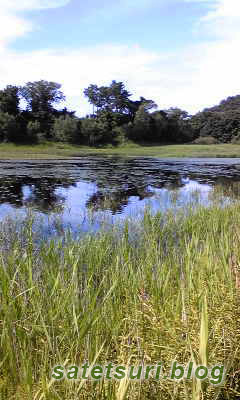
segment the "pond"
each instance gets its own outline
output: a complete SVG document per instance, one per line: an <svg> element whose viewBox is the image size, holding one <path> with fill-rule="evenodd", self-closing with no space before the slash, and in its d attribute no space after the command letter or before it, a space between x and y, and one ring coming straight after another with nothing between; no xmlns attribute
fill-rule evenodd
<svg viewBox="0 0 240 400"><path fill-rule="evenodd" d="M77 230L81 225L81 230L88 231L93 214L97 219L107 218L111 223L126 217L137 217L149 205L153 211L161 210L163 212L172 208L183 208L188 204L195 203L207 205L212 201L212 193L218 187L223 189L225 201L231 201L237 198L240 185L240 159L160 159L148 157L109 157L90 156L67 160L36 160L0 161L0 220L7 216L25 217L30 209L34 215L41 216L42 220L47 224L52 217L60 216L63 230L65 226ZM96 229L99 223L94 223Z"/></svg>

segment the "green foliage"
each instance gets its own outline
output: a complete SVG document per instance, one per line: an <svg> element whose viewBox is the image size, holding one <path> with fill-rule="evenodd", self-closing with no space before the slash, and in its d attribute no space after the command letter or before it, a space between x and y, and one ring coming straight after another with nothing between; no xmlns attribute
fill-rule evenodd
<svg viewBox="0 0 240 400"><path fill-rule="evenodd" d="M99 112L97 118L88 118L82 119L81 124L81 130L82 136L87 144L91 146L108 143L115 144L119 143L123 141L124 128L121 129L121 126L118 126L119 117L119 113L115 113L108 111L104 110Z"/></svg>
<svg viewBox="0 0 240 400"><path fill-rule="evenodd" d="M205 145L209 145L218 144L219 142L214 137L210 136L201 136L199 137L193 141L194 144Z"/></svg>
<svg viewBox="0 0 240 400"><path fill-rule="evenodd" d="M27 125L27 138L26 136L27 141L31 142L36 143L40 141L41 141L42 134L41 133L41 126L39 122L40 121L29 121Z"/></svg>
<svg viewBox="0 0 240 400"><path fill-rule="evenodd" d="M80 121L76 118L71 117L67 115L68 116L59 116L61 117L55 119L54 122L52 130L52 136L54 140L62 142L77 143L80 141L81 129L80 124L81 126Z"/></svg>
<svg viewBox="0 0 240 400"><path fill-rule="evenodd" d="M126 90L123 82L116 82L114 79L110 85L111 86L103 86L99 87L96 85L91 85L84 90L84 94L88 99L89 103L93 105L93 114L98 114L104 111L110 112L121 115L127 115L128 119L125 118L125 123L133 120L140 106L144 106L145 110L149 111L154 108L158 108L156 104L153 100L148 100L141 96L139 101L134 101L130 100L131 94Z"/></svg>
<svg viewBox="0 0 240 400"><path fill-rule="evenodd" d="M236 399L240 397L239 378L239 348L240 332L239 283L240 235L238 222L240 210L239 203L223 208L221 201L210 208L199 207L184 213L180 211L175 214L169 213L153 215L146 211L138 221L127 221L124 226L115 226L78 240L74 239L70 234L61 239L53 241L40 240L36 227L39 222L28 218L19 225L9 219L0 225L0 241L2 245L2 256L0 260L0 336L1 344L0 349L1 371L0 390L3 399L78 399L121 400L124 394L131 400L145 400ZM172 360L184 365L192 361L210 366L224 365L227 370L226 379L221 386L210 385L209 379L197 385L195 380L182 380L177 383L168 379L151 379L139 382L104 380L98 383L88 380L79 380L71 384L65 380L54 382L51 378L52 367L60 364L81 366L87 359L90 364L105 365L110 362L115 365L154 365L161 361L163 365L163 376L168 376Z"/></svg>
<svg viewBox="0 0 240 400"><path fill-rule="evenodd" d="M15 86L8 85L4 90L0 90L0 112L8 113L8 114L16 116L19 112L19 104L20 100L19 95L19 88Z"/></svg>
<svg viewBox="0 0 240 400"><path fill-rule="evenodd" d="M93 146L98 144L101 140L101 133L98 126L97 120L94 118L85 118L81 120L81 133L85 143L86 143L90 146Z"/></svg>
<svg viewBox="0 0 240 400"><path fill-rule="evenodd" d="M116 146L118 145L122 145L126 142L127 138L127 125L123 125L121 126L117 126L113 128L112 133L112 141L111 143Z"/></svg>
<svg viewBox="0 0 240 400"><path fill-rule="evenodd" d="M39 121L41 126L41 131L45 133L48 138L54 119L54 113L55 111L53 106L65 100L65 97L61 91L60 92L61 85L57 83L40 80L42 81L28 82L25 86L21 87L20 91L22 98L26 101L27 105L27 110L31 111L33 118Z"/></svg>
<svg viewBox="0 0 240 400"><path fill-rule="evenodd" d="M93 114L84 118L77 118L74 111L55 109L55 105L66 99L59 83L41 80L39 81L29 82L20 88L8 85L5 89L0 90L0 112L2 113L1 140L19 142L37 142L41 140L53 140L72 143L86 144L92 146L106 144L117 144L122 143L128 139L139 142L159 143L189 143L200 137L213 137L212 142L207 139L204 143L238 143L240 128L240 96L229 97L218 105L211 108L207 108L193 116L177 107L172 107L167 110L156 111L157 105L153 100L142 97L138 100L130 100L131 94L125 87L124 83L113 80L109 86L99 86L92 84L84 90L84 94L93 108ZM21 97L26 103L26 110L21 110L19 106ZM203 143L200 139L194 143Z"/></svg>
<svg viewBox="0 0 240 400"><path fill-rule="evenodd" d="M166 113L163 111L156 111L151 114L151 117L153 121L153 129L154 133L153 140L160 143L163 142L167 142L168 140L168 121Z"/></svg>
<svg viewBox="0 0 240 400"><path fill-rule="evenodd" d="M165 111L168 119L167 137L169 142L178 143L183 143L192 141L196 136L196 134L191 124L191 116L185 111L178 108L171 108Z"/></svg>
<svg viewBox="0 0 240 400"><path fill-rule="evenodd" d="M104 143L112 143L114 140L114 136L113 129L117 127L117 123L116 122L114 113L109 111L101 111L98 116L97 121L98 131L99 129L100 134L100 138L99 142Z"/></svg>
<svg viewBox="0 0 240 400"><path fill-rule="evenodd" d="M143 103L143 105L141 105L136 113L133 124L132 137L130 138L137 140L151 140L152 130L152 121L151 114L150 116Z"/></svg>
<svg viewBox="0 0 240 400"><path fill-rule="evenodd" d="M234 140L234 139L238 134L240 130L240 96L234 96L222 101L219 105L211 108L206 109L192 117L191 122L193 128L196 132L199 137L211 136L221 143L228 143Z"/></svg>
<svg viewBox="0 0 240 400"><path fill-rule="evenodd" d="M130 129L130 137L134 140L142 140L150 142L169 143L182 143L191 141L194 137L194 131L190 123L190 117L186 112L179 109L172 109L164 111L156 111L152 113L149 113L148 108L148 104L142 104L136 113L133 123L132 129Z"/></svg>
<svg viewBox="0 0 240 400"><path fill-rule="evenodd" d="M24 85L20 90L21 95L26 102L28 107L33 113L46 112L51 112L53 109L53 104L58 103L66 99L65 97L61 91L60 92L61 85L57 83L40 80L42 81L29 82Z"/></svg>
<svg viewBox="0 0 240 400"><path fill-rule="evenodd" d="M0 140L3 141L15 141L18 139L19 131L19 126L17 122L16 117L5 112L0 112Z"/></svg>
<svg viewBox="0 0 240 400"><path fill-rule="evenodd" d="M239 133L238 131L234 137L233 136L232 143L235 144L240 144L240 130Z"/></svg>
<svg viewBox="0 0 240 400"><path fill-rule="evenodd" d="M129 96L130 98L131 94L125 89L125 85L121 82L112 81L111 86L103 86L99 87L96 85L91 85L84 90L84 96L88 97L88 101L93 105L93 112L95 111L95 107L97 112L105 110L105 111L118 112L122 113L128 111Z"/></svg>
<svg viewBox="0 0 240 400"><path fill-rule="evenodd" d="M207 108L203 111L210 111L214 112L214 111L218 112L235 111L239 111L240 109L240 95L235 95L237 96L231 96L226 99L222 100L219 105L209 108Z"/></svg>

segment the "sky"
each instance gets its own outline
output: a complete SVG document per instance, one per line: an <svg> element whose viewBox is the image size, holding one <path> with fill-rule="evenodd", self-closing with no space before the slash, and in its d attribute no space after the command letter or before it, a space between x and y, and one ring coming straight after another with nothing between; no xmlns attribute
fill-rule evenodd
<svg viewBox="0 0 240 400"><path fill-rule="evenodd" d="M140 96L155 100L161 110L171 107L179 107L192 114L219 103L223 98L240 94L240 0L90 0L0 0L0 89L9 84L22 85L27 82L43 79L60 83L67 100L63 105L83 116L92 109L83 94L83 89L91 84L108 85L112 80L123 81L135 100Z"/></svg>

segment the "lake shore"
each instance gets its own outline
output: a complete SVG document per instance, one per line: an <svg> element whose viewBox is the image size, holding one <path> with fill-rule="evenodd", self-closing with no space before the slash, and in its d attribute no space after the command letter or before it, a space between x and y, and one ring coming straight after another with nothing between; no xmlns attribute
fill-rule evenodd
<svg viewBox="0 0 240 400"><path fill-rule="evenodd" d="M55 159L80 157L90 155L99 155L140 156L146 156L164 158L240 158L240 146L232 144L204 145L187 144L179 145L141 145L131 143L123 146L115 147L110 146L94 148L93 147L72 145L69 144L51 143L35 145L17 145L10 143L5 143L0 145L0 160L13 159Z"/></svg>

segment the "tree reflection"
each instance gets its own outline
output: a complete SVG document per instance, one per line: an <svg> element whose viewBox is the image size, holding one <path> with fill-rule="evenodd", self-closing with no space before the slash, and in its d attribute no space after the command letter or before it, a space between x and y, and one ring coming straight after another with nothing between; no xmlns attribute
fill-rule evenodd
<svg viewBox="0 0 240 400"><path fill-rule="evenodd" d="M168 161L147 158L87 157L74 161L62 162L37 163L15 164L6 163L1 169L0 188L0 204L9 204L15 208L30 207L43 213L60 212L66 203L67 197L64 189L75 187L80 182L94 183L96 189L94 194L90 195L84 206L95 211L110 211L114 214L122 212L132 198L138 201L153 197L158 189L165 189L174 193L174 199L179 190L187 184L189 179L199 183L220 186L226 195L232 198L239 198L240 190L240 172L235 168L224 164L214 165L208 164L199 166L196 162L192 163ZM19 176L17 171L23 171L23 175ZM4 167L7 176L3 176L4 172Z"/></svg>
<svg viewBox="0 0 240 400"><path fill-rule="evenodd" d="M23 184L21 179L17 178L4 178L0 179L0 204L8 203L16 207L22 207L23 205Z"/></svg>
<svg viewBox="0 0 240 400"><path fill-rule="evenodd" d="M6 203L17 208L25 206L34 208L35 210L46 213L53 211L59 212L59 210L64 206L65 198L62 193L57 193L57 189L62 188L66 188L77 185L74 181L69 179L61 179L49 178L41 179L26 177L15 178L9 177L5 179L0 179L0 204L4 204Z"/></svg>
<svg viewBox="0 0 240 400"><path fill-rule="evenodd" d="M154 196L154 192L146 188L142 188L134 187L124 190L112 191L110 192L98 191L92 195L86 203L86 207L91 209L94 211L101 211L110 210L114 214L121 213L128 204L131 197L136 197L140 200Z"/></svg>

